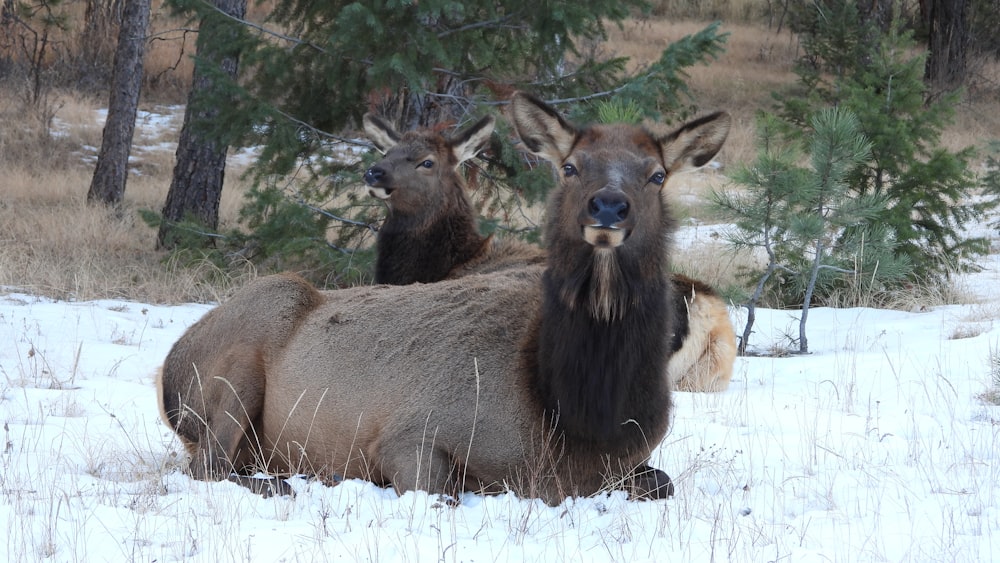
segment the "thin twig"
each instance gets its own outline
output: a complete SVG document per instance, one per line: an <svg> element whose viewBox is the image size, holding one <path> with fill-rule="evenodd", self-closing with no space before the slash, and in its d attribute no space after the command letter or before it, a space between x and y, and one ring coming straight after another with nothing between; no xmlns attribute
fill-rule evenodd
<svg viewBox="0 0 1000 563"><path fill-rule="evenodd" d="M202 3L224 16L236 22L258 31L263 34L268 35L298 45L302 45L310 47L323 54L332 55L329 51L316 44L269 29L263 26L235 16L224 11L213 3L203 0Z"/></svg>
<svg viewBox="0 0 1000 563"><path fill-rule="evenodd" d="M306 128L319 136L339 142L356 146L364 147L370 149L375 148L372 143L355 139L349 139L328 133L317 128L299 119L294 117L278 108L272 106L275 112L292 122Z"/></svg>
<svg viewBox="0 0 1000 563"><path fill-rule="evenodd" d="M367 223L342 217L336 215L326 210L310 204L303 199L297 197L296 202L313 211L340 222L348 224L367 228L373 233L377 233L378 229L374 225Z"/></svg>

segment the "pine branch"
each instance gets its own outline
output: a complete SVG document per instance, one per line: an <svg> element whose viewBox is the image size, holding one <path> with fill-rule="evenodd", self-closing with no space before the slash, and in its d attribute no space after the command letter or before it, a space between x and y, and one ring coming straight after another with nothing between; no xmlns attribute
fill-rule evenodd
<svg viewBox="0 0 1000 563"><path fill-rule="evenodd" d="M847 269L832 265L822 264L816 269L821 270L829 270L837 273L846 274L855 274L856 272L851 269Z"/></svg>

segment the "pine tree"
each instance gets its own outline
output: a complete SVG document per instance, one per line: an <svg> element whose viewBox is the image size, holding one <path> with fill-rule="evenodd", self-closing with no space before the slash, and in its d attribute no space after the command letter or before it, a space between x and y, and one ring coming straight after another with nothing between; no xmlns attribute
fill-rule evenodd
<svg viewBox="0 0 1000 563"><path fill-rule="evenodd" d="M983 192L983 197L995 199L1000 198L1000 139L994 139L989 142L986 161L984 166L986 170L982 178ZM1000 219L994 219L990 226L994 229L1000 231Z"/></svg>
<svg viewBox="0 0 1000 563"><path fill-rule="evenodd" d="M877 224L898 242L896 256L912 261L914 278L938 280L954 270L975 267L974 258L988 250L988 241L981 237L967 237L961 226L981 217L996 201L976 201L972 196L980 184L970 168L975 148L951 151L939 145L942 130L950 123L959 93L946 94L932 100L923 81L925 57L917 52L910 33L901 32L896 21L884 33L871 22L859 16L855 0L815 0L800 6L792 28L802 34L805 55L797 64L798 85L776 96L781 117L789 124L792 134L805 135L812 129L808 118L820 107L841 106L857 114L863 132L872 144L872 158L847 180L855 195L884 198L885 209L872 222L845 229L845 237L859 238L863 230Z"/></svg>
<svg viewBox="0 0 1000 563"><path fill-rule="evenodd" d="M872 258L871 254L858 260L854 244L846 244L841 233L858 225L868 224L885 205L879 197L852 197L847 179L852 172L869 158L871 145L860 131L860 125L855 114L841 108L828 108L819 111L810 121L813 134L809 144L810 168L804 176L805 181L792 192L793 199L790 205L799 209L791 218L789 233L796 254L805 257L794 278L803 284L802 309L799 326L799 353L809 353L806 326L810 306L818 285L830 277L856 273L853 269L844 268L844 251L864 270ZM884 278L887 271L884 267L879 274Z"/></svg>
<svg viewBox="0 0 1000 563"><path fill-rule="evenodd" d="M241 31L231 20L245 17L247 0L211 0L211 9L200 19L195 64L176 156L176 160L171 182L163 208L157 238L157 247L173 249L184 236L177 224L187 220L196 223L196 230L215 230L217 226L226 165L227 143L203 132L219 113L218 106L225 106L226 84L238 74Z"/></svg>
<svg viewBox="0 0 1000 563"><path fill-rule="evenodd" d="M519 87L545 98L583 101L616 95L637 101L650 118L665 113L678 120L686 102L683 69L720 54L725 37L715 24L667 49L662 59L638 72L626 72L627 59L585 52L578 45L604 39L606 22L618 22L643 5L642 0L536 3L523 0L484 1L460 3L441 0L401 3L281 0L270 17L268 26L289 30L280 35L258 32L258 41L244 52L243 63L249 76L240 103L226 105L218 122L220 135L237 136L245 143L264 144L257 171L263 174L288 174L304 155L315 154L344 139L338 133L355 125L365 111L376 111L396 123L400 129L469 121ZM589 106L577 104L585 112Z"/></svg>
<svg viewBox="0 0 1000 563"><path fill-rule="evenodd" d="M968 75L970 49L973 42L969 30L969 14L972 2L968 0L931 0L920 3L923 18L927 27L929 53L924 77L933 88L940 90L952 90L963 85Z"/></svg>
<svg viewBox="0 0 1000 563"><path fill-rule="evenodd" d="M800 145L783 141L779 124L773 116L763 115L759 123L761 148L754 164L735 171L732 178L742 189L717 192L713 198L722 211L733 220L735 226L729 237L736 248L761 249L769 258L763 270L750 274L755 280L754 289L747 302L748 316L739 351L745 353L754 322L756 308L768 286L783 294L784 301L800 304L798 353L809 353L806 326L810 307L817 295L824 295L834 286L850 284L872 292L875 286L900 279L909 273L908 262L893 257L894 244L886 231L869 227L859 230L858 225L868 225L885 207L881 197L858 196L851 191L848 178L870 158L870 144L861 132L856 115L842 108L825 108L810 118L811 133ZM801 147L808 152L809 167L799 166ZM863 233L860 239L844 234L848 231Z"/></svg>
<svg viewBox="0 0 1000 563"><path fill-rule="evenodd" d="M778 122L771 114L760 114L757 122L758 148L757 158L751 165L739 165L730 177L741 189L714 191L711 198L723 215L734 223L727 237L736 251L764 252L768 260L762 271L752 271L745 274L753 282L753 289L743 306L747 309L747 319L738 347L739 355L745 355L755 321L756 307L761 304L769 284L774 276L785 271L783 257L779 258L779 251L786 243L787 224L795 210L788 206L799 186L805 183L805 171L795 165L800 155L794 146L781 141Z"/></svg>

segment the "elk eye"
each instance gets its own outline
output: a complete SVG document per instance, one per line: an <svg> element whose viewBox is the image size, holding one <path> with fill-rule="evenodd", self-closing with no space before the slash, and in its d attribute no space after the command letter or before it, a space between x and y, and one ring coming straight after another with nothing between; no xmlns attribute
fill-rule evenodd
<svg viewBox="0 0 1000 563"><path fill-rule="evenodd" d="M563 172L565 177L570 177L577 176L578 172L575 166L571 164L564 164L562 167Z"/></svg>
<svg viewBox="0 0 1000 563"><path fill-rule="evenodd" d="M421 162L419 166L425 168L429 169L433 167L434 164L433 161L428 159Z"/></svg>
<svg viewBox="0 0 1000 563"><path fill-rule="evenodd" d="M649 178L649 182L658 185L663 185L666 176L664 172L656 172Z"/></svg>

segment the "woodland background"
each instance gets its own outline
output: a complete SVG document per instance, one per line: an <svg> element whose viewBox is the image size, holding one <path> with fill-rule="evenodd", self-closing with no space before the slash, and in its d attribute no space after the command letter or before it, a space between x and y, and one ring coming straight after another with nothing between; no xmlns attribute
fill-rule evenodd
<svg viewBox="0 0 1000 563"><path fill-rule="evenodd" d="M729 174L741 166L753 167L761 147L757 115L803 98L801 62L816 56L801 28L809 10L847 7L880 33L909 33L913 41L899 49L908 56L927 57L921 101L926 107L945 100L949 110L931 139L916 140L963 156L959 193L992 201L985 179L996 178L992 141L1000 130L997 23L1000 15L996 0L933 2L718 0L714 2L590 3L555 4L535 20L517 20L527 36L509 36L503 44L523 46L480 68L461 67L465 60L487 56L469 51L478 37L454 39L469 28L501 29L526 11L521 3L504 3L506 12L488 20L472 8L442 1L412 5L279 1L145 2L49 1L4 3L0 20L0 162L2 169L0 283L56 297L120 297L158 302L216 300L260 273L292 268L329 287L370 281L370 244L384 209L364 195L359 173L374 156L356 130L360 113L373 109L394 117L401 126L456 126L495 106L513 88L527 88L556 101L572 117L595 118L604 105L623 99L640 118L670 122L686 115L721 108L735 114L737 126L717 162L722 167L678 182L677 212L683 220L700 224L726 223L730 219L711 203L713 191L735 186ZM523 173L518 155L503 145L472 171L485 227L538 240L535 217L546 188L547 171L540 166ZM716 245L677 258L675 267L722 287L738 303L746 300L760 259L720 241ZM947 294L950 265L900 282L883 302L956 298ZM391 42L395 25L433 31L425 43L441 49L435 60L455 63L426 67L428 57ZM157 138L132 139L135 109L170 116ZM359 35L340 38L371 58L340 57L361 67L337 67L333 49L348 23ZM782 306L802 305L777 286L764 303ZM422 10L412 23L399 23L413 9ZM457 57L442 47L453 41Z"/></svg>

